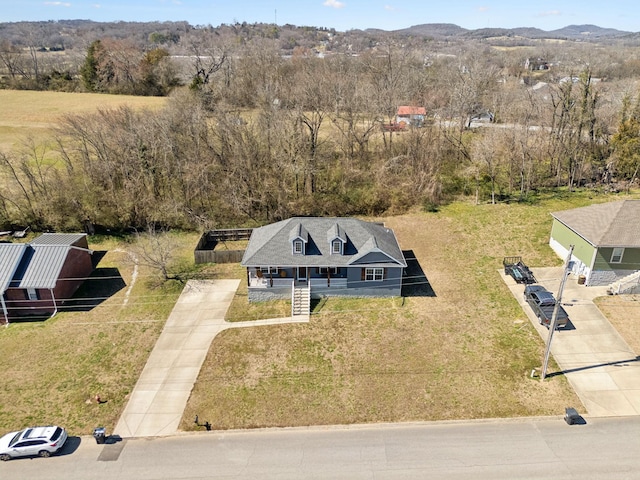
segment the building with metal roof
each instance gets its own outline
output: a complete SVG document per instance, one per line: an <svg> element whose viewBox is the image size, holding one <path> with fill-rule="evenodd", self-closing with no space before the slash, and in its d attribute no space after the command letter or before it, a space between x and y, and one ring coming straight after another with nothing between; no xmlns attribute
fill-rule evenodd
<svg viewBox="0 0 640 480"><path fill-rule="evenodd" d="M59 305L72 296L85 279L93 271L92 252L88 247L86 234L66 234L46 233L28 243L0 243L0 301L2 313L0 321L8 322L12 318L28 316L50 316L56 313Z"/></svg>

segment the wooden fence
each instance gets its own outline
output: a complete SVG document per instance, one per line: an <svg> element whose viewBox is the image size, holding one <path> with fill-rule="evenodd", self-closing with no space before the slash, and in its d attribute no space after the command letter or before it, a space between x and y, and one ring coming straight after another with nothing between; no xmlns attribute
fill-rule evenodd
<svg viewBox="0 0 640 480"><path fill-rule="evenodd" d="M196 264L209 263L236 263L241 261L245 250L215 250L216 245L220 242L228 241L247 240L250 238L253 229L249 228L243 229L224 229L208 231L203 234L196 247L194 254Z"/></svg>

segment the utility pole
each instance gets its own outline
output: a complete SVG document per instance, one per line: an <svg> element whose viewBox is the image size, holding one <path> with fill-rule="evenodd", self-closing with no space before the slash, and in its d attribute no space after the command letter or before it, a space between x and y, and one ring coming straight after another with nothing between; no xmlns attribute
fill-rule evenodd
<svg viewBox="0 0 640 480"><path fill-rule="evenodd" d="M569 273L569 266L573 250L575 245L571 245L564 265L563 273L558 292L549 328L548 339L547 339L545 355L541 375L541 381L545 380L550 354L552 337L557 327L557 318L559 309L561 305L561 301L565 283Z"/></svg>

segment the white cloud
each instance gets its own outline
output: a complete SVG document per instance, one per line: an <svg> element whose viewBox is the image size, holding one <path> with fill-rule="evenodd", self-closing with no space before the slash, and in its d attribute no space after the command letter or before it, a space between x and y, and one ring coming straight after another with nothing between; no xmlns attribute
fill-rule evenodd
<svg viewBox="0 0 640 480"><path fill-rule="evenodd" d="M324 0L326 1L322 4L325 6L334 8L338 9L342 8L346 6L346 4L338 0Z"/></svg>
<svg viewBox="0 0 640 480"><path fill-rule="evenodd" d="M53 1L47 1L49 2L44 2L44 5L50 6L54 6L71 7L71 3L67 2Z"/></svg>
<svg viewBox="0 0 640 480"><path fill-rule="evenodd" d="M557 10L549 10L551 11L542 12L538 15L541 17L553 16L557 16L562 15L561 11Z"/></svg>
<svg viewBox="0 0 640 480"><path fill-rule="evenodd" d="M490 10L490 8L485 6L481 6L483 7L478 7L477 11L480 12L486 12Z"/></svg>
<svg viewBox="0 0 640 480"><path fill-rule="evenodd" d="M395 8L393 6L389 5L385 5L384 8L385 10L390 11L395 11Z"/></svg>

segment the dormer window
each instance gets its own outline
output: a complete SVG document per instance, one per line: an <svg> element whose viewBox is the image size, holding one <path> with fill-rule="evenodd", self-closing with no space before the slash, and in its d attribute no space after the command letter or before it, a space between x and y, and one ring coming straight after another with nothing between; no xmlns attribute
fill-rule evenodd
<svg viewBox="0 0 640 480"><path fill-rule="evenodd" d="M306 229L302 225L301 223L297 223L290 232L289 237L289 241L291 242L293 254L300 255L305 255L305 245L309 240L309 235Z"/></svg>
<svg viewBox="0 0 640 480"><path fill-rule="evenodd" d="M345 245L347 241L346 233L340 226L338 223L334 223L327 231L327 240L330 247L330 253L333 255L344 255Z"/></svg>

